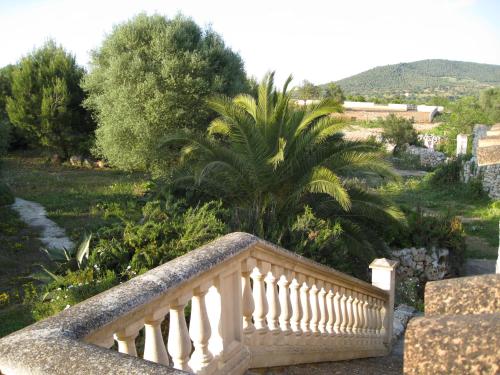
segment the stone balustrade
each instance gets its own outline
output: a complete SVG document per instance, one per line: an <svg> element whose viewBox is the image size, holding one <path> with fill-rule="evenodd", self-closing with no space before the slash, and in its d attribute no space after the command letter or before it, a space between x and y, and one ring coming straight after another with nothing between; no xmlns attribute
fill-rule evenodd
<svg viewBox="0 0 500 375"><path fill-rule="evenodd" d="M199 374L237 374L253 368L386 355L390 349L393 316L395 262L377 258L372 264L373 286L367 283L306 259L245 233L233 233L68 309L53 317L37 323L0 340L0 372L4 374L37 373L63 374L74 373L99 374L171 374L188 372Z"/></svg>

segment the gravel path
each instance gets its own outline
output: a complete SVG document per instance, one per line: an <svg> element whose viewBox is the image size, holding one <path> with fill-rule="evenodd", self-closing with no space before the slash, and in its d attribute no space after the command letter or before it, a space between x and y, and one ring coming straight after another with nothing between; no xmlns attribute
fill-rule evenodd
<svg viewBox="0 0 500 375"><path fill-rule="evenodd" d="M47 218L45 208L38 203L18 198L16 198L14 203L11 206L12 209L19 213L22 220L31 227L39 229L41 233L40 240L47 248L56 248L60 249L64 248L69 250L75 246L73 242L67 237L65 231L54 222Z"/></svg>

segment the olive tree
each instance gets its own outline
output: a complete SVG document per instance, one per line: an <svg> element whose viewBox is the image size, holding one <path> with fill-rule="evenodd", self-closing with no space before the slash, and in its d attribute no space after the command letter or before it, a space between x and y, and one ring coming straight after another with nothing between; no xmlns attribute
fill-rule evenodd
<svg viewBox="0 0 500 375"><path fill-rule="evenodd" d="M94 126L82 104L84 93L79 84L85 72L83 68L78 66L74 57L53 41L49 41L45 45L23 58L11 72L11 94L6 101L6 109L10 122L24 134L32 144L43 147L51 151L59 153L64 157L68 157L71 152L79 152L88 147L89 142Z"/></svg>
<svg viewBox="0 0 500 375"><path fill-rule="evenodd" d="M158 151L159 140L174 129L187 129L203 132L214 115L205 103L206 97L217 93L233 95L246 89L246 79L241 57L226 47L221 37L210 29L203 29L190 19L179 15L172 19L159 15L140 15L115 27L100 47L92 53L90 72L83 81L83 87L89 93L85 105L94 112L97 123L95 152L104 157L114 166L127 170L148 170L154 172L163 172L170 166L169 155Z"/></svg>

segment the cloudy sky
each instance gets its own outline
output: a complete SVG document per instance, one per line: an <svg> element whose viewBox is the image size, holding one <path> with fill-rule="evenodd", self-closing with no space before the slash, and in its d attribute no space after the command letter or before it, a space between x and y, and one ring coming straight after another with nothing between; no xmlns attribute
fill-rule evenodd
<svg viewBox="0 0 500 375"><path fill-rule="evenodd" d="M202 26L211 25L213 29L222 35L228 45L242 55L248 74L260 77L267 71L275 70L281 79L292 72L296 83L306 79L316 83L322 83L343 78L376 66L432 58L438 58L500 64L500 0L364 0L301 0L256 0L248 1L224 0L20 0L0 0L0 66L15 62L48 39L53 38L74 54L81 65L87 65L90 50L97 48L112 27L142 11L151 14L156 12L171 17L180 12L191 17Z"/></svg>

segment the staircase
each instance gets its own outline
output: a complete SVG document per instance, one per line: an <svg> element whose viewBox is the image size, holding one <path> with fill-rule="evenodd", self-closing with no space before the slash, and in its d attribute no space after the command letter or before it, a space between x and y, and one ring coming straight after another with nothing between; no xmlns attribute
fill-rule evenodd
<svg viewBox="0 0 500 375"><path fill-rule="evenodd" d="M30 373L45 374L241 374L250 369L381 356L390 354L393 320L395 262L378 258L369 266L372 270L372 285L297 255L246 233L232 233L51 317L10 335L0 340L0 373L5 375Z"/></svg>
<svg viewBox="0 0 500 375"><path fill-rule="evenodd" d="M500 374L500 274L485 275L452 279L430 282L426 283L425 298L425 317L412 319L409 324L405 335L404 374Z"/></svg>

